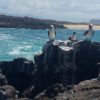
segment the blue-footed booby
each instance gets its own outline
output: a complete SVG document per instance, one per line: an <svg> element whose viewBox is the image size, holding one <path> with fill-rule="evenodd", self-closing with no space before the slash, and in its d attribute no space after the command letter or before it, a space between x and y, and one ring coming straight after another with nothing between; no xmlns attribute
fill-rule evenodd
<svg viewBox="0 0 100 100"><path fill-rule="evenodd" d="M50 25L50 28L48 30L48 35L50 39L51 40L55 40L56 33L53 25Z"/></svg>

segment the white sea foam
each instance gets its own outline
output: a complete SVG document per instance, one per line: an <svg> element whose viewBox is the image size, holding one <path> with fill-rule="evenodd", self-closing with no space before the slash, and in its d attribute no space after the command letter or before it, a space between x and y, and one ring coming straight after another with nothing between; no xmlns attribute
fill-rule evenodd
<svg viewBox="0 0 100 100"><path fill-rule="evenodd" d="M47 40L48 42L48 38L47 31L41 30L32 30L22 29L18 29L10 28L12 29L6 28L7 29L3 28L5 29L0 28L0 60L9 60L19 57L24 57L28 59L33 59L35 54L41 53L42 51L43 46L46 42ZM65 40L67 39L67 35L68 36L75 30L66 31L68 30L64 30L60 29L62 30L57 30L57 34L56 39ZM93 37L95 38L95 41L100 41L99 35L100 31L95 31L95 33ZM78 36L78 40L79 39L84 36L81 34L84 32L80 30L79 30L76 32L80 33L76 36ZM64 33L66 34L61 34Z"/></svg>
<svg viewBox="0 0 100 100"><path fill-rule="evenodd" d="M28 44L28 42L24 42L26 41L22 42L24 44Z"/></svg>
<svg viewBox="0 0 100 100"><path fill-rule="evenodd" d="M32 46L30 45L23 45L25 46L20 46L12 48L13 49L9 52L7 53L11 55L15 55L26 54L27 52L22 51L25 50L32 48Z"/></svg>
<svg viewBox="0 0 100 100"><path fill-rule="evenodd" d="M31 45L27 45L23 47L26 48L28 49L33 47Z"/></svg>
<svg viewBox="0 0 100 100"><path fill-rule="evenodd" d="M13 36L8 34L1 34L0 32L0 40L6 40L13 39Z"/></svg>
<svg viewBox="0 0 100 100"><path fill-rule="evenodd" d="M21 53L21 51L20 50L24 48L20 46L18 47L16 47L12 48L12 51L8 52L8 54L13 55L17 55Z"/></svg>
<svg viewBox="0 0 100 100"><path fill-rule="evenodd" d="M33 36L35 37L30 36L32 37L27 37L29 38L39 40L43 40L47 41L49 39L47 39L42 36L43 37L37 36Z"/></svg>

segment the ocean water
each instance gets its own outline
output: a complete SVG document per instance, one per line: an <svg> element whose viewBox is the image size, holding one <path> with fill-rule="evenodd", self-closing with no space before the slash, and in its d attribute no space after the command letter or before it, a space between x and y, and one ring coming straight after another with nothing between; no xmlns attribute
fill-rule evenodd
<svg viewBox="0 0 100 100"><path fill-rule="evenodd" d="M38 53L41 53L42 52L42 48L44 44L45 44L47 40L48 42L48 37L47 30L37 30L27 29L23 29L7 28L0 28L0 61L10 61L16 58L20 57L24 57L28 59L32 60L34 59L34 55ZM56 29L57 34L56 39L63 40L67 40L67 39L74 31L78 32L77 36L79 40L83 39L84 38L83 36L83 32L86 30L79 30L63 29ZM93 41L100 42L100 30L95 30L95 33L93 37Z"/></svg>

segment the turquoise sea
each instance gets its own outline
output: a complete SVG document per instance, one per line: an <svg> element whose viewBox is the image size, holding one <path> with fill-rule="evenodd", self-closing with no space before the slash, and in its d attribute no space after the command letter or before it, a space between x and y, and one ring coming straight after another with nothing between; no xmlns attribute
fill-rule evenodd
<svg viewBox="0 0 100 100"><path fill-rule="evenodd" d="M37 30L27 29L23 29L7 28L0 28L0 61L9 61L19 57L25 57L25 58L33 60L34 59L34 55L37 53L41 53L42 52L42 48L44 44L45 44L47 40L48 42L48 37L47 30ZM83 32L86 30L79 30L63 29L56 29L57 34L56 39L65 40L67 40L68 36L69 36L75 31L79 33L77 35L79 40L83 39L84 38L83 36ZM100 42L100 30L95 30L95 33L93 37L93 41L95 41Z"/></svg>

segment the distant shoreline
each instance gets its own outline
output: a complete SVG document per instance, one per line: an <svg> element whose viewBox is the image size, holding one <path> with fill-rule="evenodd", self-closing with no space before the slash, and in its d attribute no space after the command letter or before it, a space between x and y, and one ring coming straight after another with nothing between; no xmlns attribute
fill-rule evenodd
<svg viewBox="0 0 100 100"><path fill-rule="evenodd" d="M87 25L85 24L64 24L64 26L65 28L74 29L87 30L88 28L88 23ZM100 30L100 25L93 25L94 30Z"/></svg>
<svg viewBox="0 0 100 100"><path fill-rule="evenodd" d="M32 29L45 29L49 28L49 26L53 24L55 28L63 29L64 28L79 29L87 29L88 27L88 23L77 23L62 21L51 20L47 19L49 20L45 19L39 19L28 17L22 17L12 16L0 15L0 28L16 28L21 29L19 28ZM100 30L100 25L94 25L94 29Z"/></svg>
<svg viewBox="0 0 100 100"><path fill-rule="evenodd" d="M39 19L28 17L22 17L12 16L0 15L0 28L18 28L18 29L22 28L29 29L46 29L52 24L53 24L55 28L64 28L63 24L61 22L53 20L47 20Z"/></svg>

